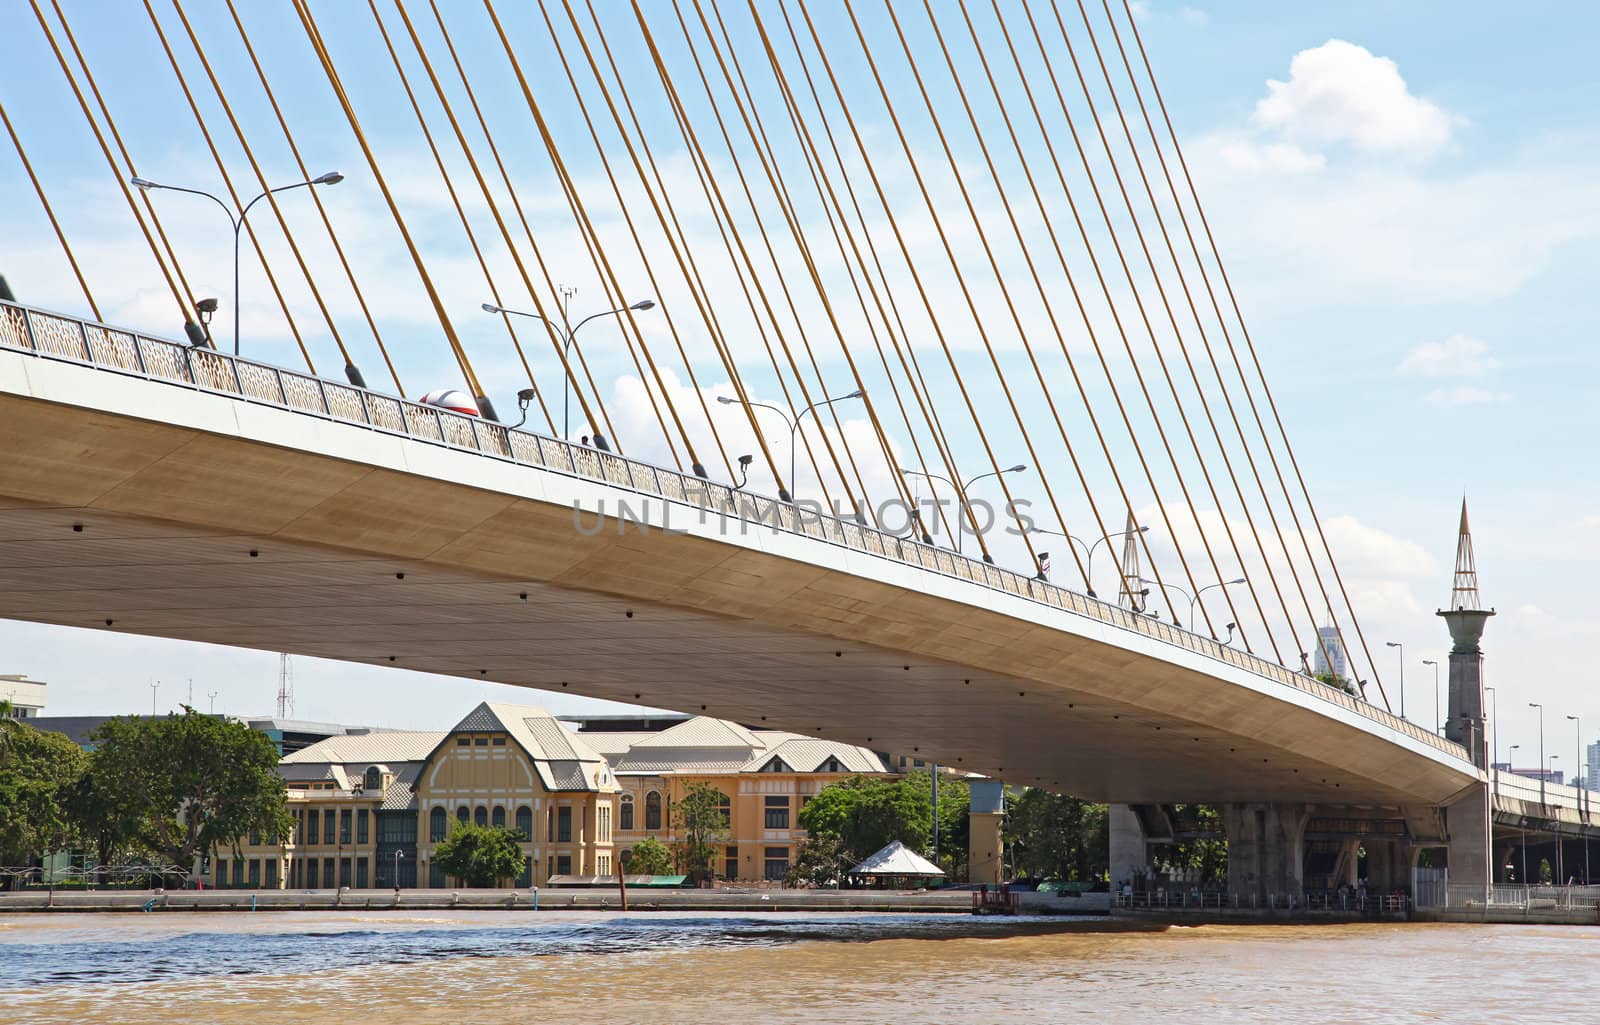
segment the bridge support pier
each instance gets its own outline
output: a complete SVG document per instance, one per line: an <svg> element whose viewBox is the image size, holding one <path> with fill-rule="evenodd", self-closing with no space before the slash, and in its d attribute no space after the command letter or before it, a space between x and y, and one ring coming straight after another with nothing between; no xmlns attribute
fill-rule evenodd
<svg viewBox="0 0 1600 1025"><path fill-rule="evenodd" d="M1138 875L1144 873L1148 865L1148 849L1145 834L1138 816L1130 805L1112 803L1108 809L1109 855L1109 875L1113 892L1120 892L1124 883L1131 884Z"/></svg>
<svg viewBox="0 0 1600 1025"><path fill-rule="evenodd" d="M1469 788L1467 794L1445 808L1445 822L1449 837L1448 848L1449 881L1452 885L1486 887L1491 881L1490 803L1487 784L1479 784Z"/></svg>
<svg viewBox="0 0 1600 1025"><path fill-rule="evenodd" d="M1299 895L1303 888L1305 847L1304 836L1311 809L1305 804L1236 804L1221 804L1220 809L1228 843L1228 885L1230 893L1244 899L1265 899L1278 895Z"/></svg>
<svg viewBox="0 0 1600 1025"><path fill-rule="evenodd" d="M968 852L969 860L969 883L999 887L1004 879L1002 824L1004 816L1004 783L992 780L972 781L970 788Z"/></svg>

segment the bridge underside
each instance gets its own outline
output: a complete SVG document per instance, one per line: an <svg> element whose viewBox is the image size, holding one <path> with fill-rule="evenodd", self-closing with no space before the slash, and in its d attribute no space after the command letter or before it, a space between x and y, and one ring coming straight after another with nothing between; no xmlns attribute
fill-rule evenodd
<svg viewBox="0 0 1600 1025"><path fill-rule="evenodd" d="M1282 700L1197 669L999 610L1008 597L904 567L881 570L973 590L977 602L773 552L777 543L615 527L588 536L576 529L569 495L587 501L604 489L596 484L277 410L115 377L118 399L178 411L210 430L96 409L14 395L0 366L0 617L296 653L649 704L836 738L1107 801L1444 802L1464 785L1461 770L1314 707L1303 696ZM33 373L96 374L81 368L33 365ZM785 544L832 552L825 543L790 536Z"/></svg>

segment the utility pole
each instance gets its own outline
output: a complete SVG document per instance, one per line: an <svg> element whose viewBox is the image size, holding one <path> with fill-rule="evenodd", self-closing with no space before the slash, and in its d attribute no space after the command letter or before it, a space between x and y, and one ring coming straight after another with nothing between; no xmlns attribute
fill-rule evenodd
<svg viewBox="0 0 1600 1025"><path fill-rule="evenodd" d="M293 677L289 661L289 656L285 653L280 653L279 681L276 704L276 714L279 719L286 719L292 716L294 711Z"/></svg>
<svg viewBox="0 0 1600 1025"><path fill-rule="evenodd" d="M209 712L214 715L214 709L215 699L221 691L213 690L208 692L209 704Z"/></svg>
<svg viewBox="0 0 1600 1025"><path fill-rule="evenodd" d="M160 680L153 680L150 684L152 691L152 717L157 716L157 695L160 685Z"/></svg>

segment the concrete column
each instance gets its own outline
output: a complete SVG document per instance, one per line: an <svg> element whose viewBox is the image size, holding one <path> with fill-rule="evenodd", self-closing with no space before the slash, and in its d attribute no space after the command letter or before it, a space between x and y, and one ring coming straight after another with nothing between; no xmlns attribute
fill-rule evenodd
<svg viewBox="0 0 1600 1025"><path fill-rule="evenodd" d="M1487 785L1474 786L1465 796L1445 808L1445 820L1449 838L1448 852L1449 880L1452 885L1484 887L1491 881L1489 798Z"/></svg>
<svg viewBox="0 0 1600 1025"><path fill-rule="evenodd" d="M972 781L969 788L969 883L999 886L1004 878L1002 825L1004 808L1004 785L997 780Z"/></svg>
<svg viewBox="0 0 1600 1025"><path fill-rule="evenodd" d="M1298 804L1225 804L1220 808L1229 846L1228 884L1230 892L1246 900L1285 895L1299 895L1303 889L1304 853L1304 832L1310 817L1310 806Z"/></svg>
<svg viewBox="0 0 1600 1025"><path fill-rule="evenodd" d="M1109 867L1110 881L1113 893L1119 893L1124 883L1132 884L1136 876L1145 872L1148 865L1148 852L1145 834L1137 816L1130 806L1125 804L1110 804L1109 809Z"/></svg>

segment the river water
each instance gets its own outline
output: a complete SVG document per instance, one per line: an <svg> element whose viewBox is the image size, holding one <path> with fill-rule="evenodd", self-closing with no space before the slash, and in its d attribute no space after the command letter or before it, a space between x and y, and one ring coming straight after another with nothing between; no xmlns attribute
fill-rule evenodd
<svg viewBox="0 0 1600 1025"><path fill-rule="evenodd" d="M1397 924L1130 929L1102 920L995 920L964 916L620 914L574 912L314 913L23 914L0 919L0 1022L149 1023L475 1023L935 1023L1375 1023L1600 1023L1600 928Z"/></svg>

